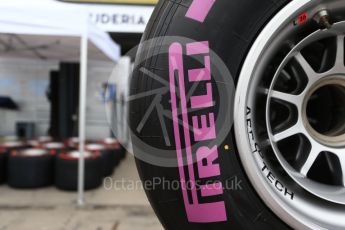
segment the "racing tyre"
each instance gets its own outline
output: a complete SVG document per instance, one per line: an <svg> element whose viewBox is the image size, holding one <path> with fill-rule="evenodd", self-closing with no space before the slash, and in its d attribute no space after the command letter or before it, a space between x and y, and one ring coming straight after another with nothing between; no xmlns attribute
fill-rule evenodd
<svg viewBox="0 0 345 230"><path fill-rule="evenodd" d="M85 146L85 150L94 153L98 152L101 154L102 162L102 166L103 176L105 177L110 176L113 174L115 165L116 163L115 156L114 152L108 149L103 145L99 144L89 144Z"/></svg>
<svg viewBox="0 0 345 230"><path fill-rule="evenodd" d="M24 150L14 150L10 152L8 160L7 177L7 181L8 185L14 188L29 189L34 188L38 188L48 186L53 184L53 175L54 157L46 151L41 149L26 149Z"/></svg>
<svg viewBox="0 0 345 230"><path fill-rule="evenodd" d="M72 151L68 152L63 152L59 154L56 160L55 171L55 183L56 187L62 190L72 191L76 191L78 188L78 161L80 154L78 151ZM102 183L103 173L102 169L103 163L100 152L86 152L84 158L85 156L85 170L84 185L85 190L88 190L98 188Z"/></svg>
<svg viewBox="0 0 345 230"><path fill-rule="evenodd" d="M120 155L119 153L120 157L120 160L124 160L125 159L127 154L127 150L125 146L121 145L120 148Z"/></svg>
<svg viewBox="0 0 345 230"><path fill-rule="evenodd" d="M98 143L104 145L105 149L111 152L112 154L112 161L114 165L114 168L118 166L122 158L123 160L125 153L123 153L123 149L119 142L116 139L112 138L106 138Z"/></svg>
<svg viewBox="0 0 345 230"><path fill-rule="evenodd" d="M345 229L345 219L341 217L345 212L345 75L344 59L345 2L337 0L183 0L161 0L157 6L142 39L137 55L130 90L129 120L134 153L137 160L137 167L144 184L155 184L145 190L158 217L166 229L315 229Z"/></svg>
<svg viewBox="0 0 345 230"><path fill-rule="evenodd" d="M8 157L11 151L16 150L21 150L26 148L30 146L29 145L23 142L19 141L15 141L16 138L12 138L15 140L7 141L6 141L0 144L0 148L2 153L1 156L2 165L1 166L2 176L6 182L7 175ZM9 139L11 139L10 137Z"/></svg>
<svg viewBox="0 0 345 230"><path fill-rule="evenodd" d="M7 159L6 150L1 148L0 149L0 184L3 184L6 180L6 169Z"/></svg>
<svg viewBox="0 0 345 230"><path fill-rule="evenodd" d="M56 157L61 153L68 150L68 149L63 143L57 142L47 142L49 143L42 144L42 148L47 150L50 154L55 156Z"/></svg>

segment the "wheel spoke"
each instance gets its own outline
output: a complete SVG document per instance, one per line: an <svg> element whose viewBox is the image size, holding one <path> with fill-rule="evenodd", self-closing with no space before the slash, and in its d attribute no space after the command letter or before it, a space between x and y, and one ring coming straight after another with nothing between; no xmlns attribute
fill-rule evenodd
<svg viewBox="0 0 345 230"><path fill-rule="evenodd" d="M286 79L285 80L289 81L290 80L293 78L291 76L284 68L281 73L282 77Z"/></svg>
<svg viewBox="0 0 345 230"><path fill-rule="evenodd" d="M312 166L316 160L320 152L314 147L313 147L310 152L308 156L308 157L305 162L302 166L300 170L300 173L305 176L307 176L307 175L310 170Z"/></svg>
<svg viewBox="0 0 345 230"><path fill-rule="evenodd" d="M297 124L296 124L291 127L281 132L276 134L273 136L273 140L276 142L278 142L287 138L295 135L299 133L300 133L300 132L299 128Z"/></svg>
<svg viewBox="0 0 345 230"><path fill-rule="evenodd" d="M336 67L340 67L344 68L344 35L341 35L337 36L337 44L336 61Z"/></svg>
<svg viewBox="0 0 345 230"><path fill-rule="evenodd" d="M317 74L308 62L303 56L300 52L295 55L295 58L300 65L307 76L309 80L309 81L313 81L315 78Z"/></svg>
<svg viewBox="0 0 345 230"><path fill-rule="evenodd" d="M340 162L340 164L342 175L342 184L345 188L345 158L342 153L341 155L337 154L337 155Z"/></svg>
<svg viewBox="0 0 345 230"><path fill-rule="evenodd" d="M271 93L271 97L282 101L288 102L295 105L298 105L299 100L298 96L291 94L286 93L274 90L272 90Z"/></svg>

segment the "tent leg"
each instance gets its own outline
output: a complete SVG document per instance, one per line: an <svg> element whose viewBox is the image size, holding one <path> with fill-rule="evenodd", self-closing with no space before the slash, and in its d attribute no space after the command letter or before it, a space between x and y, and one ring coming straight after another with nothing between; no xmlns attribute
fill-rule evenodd
<svg viewBox="0 0 345 230"><path fill-rule="evenodd" d="M84 157L85 147L86 125L86 101L87 79L87 72L88 50L88 40L87 33L84 33L81 39L80 58L80 84L79 119L79 143L80 141L79 150L81 154L78 163L78 197L77 201L79 206L84 206L85 202L84 193L84 189L85 167L85 161Z"/></svg>

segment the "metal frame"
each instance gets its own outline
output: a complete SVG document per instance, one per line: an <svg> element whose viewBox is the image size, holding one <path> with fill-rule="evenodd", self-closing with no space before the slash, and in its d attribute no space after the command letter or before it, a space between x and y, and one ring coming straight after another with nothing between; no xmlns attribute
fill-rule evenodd
<svg viewBox="0 0 345 230"><path fill-rule="evenodd" d="M88 30L86 25L85 30L81 38L80 49L80 86L79 119L79 152L81 153L78 162L78 196L77 200L78 206L85 206L84 188L85 168L85 160L84 156L85 150L86 123L86 112L87 80L87 74L88 52Z"/></svg>

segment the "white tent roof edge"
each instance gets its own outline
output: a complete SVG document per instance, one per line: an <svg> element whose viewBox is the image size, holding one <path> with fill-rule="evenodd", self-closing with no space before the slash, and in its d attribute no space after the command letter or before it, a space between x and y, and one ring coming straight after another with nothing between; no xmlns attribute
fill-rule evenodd
<svg viewBox="0 0 345 230"><path fill-rule="evenodd" d="M29 1L29 4L24 3L27 1L13 0L2 0L0 3L0 33L10 34L59 36L74 37L82 37L86 31L89 40L112 61L117 62L121 55L120 46L113 41L107 33L99 29L90 21L88 12L86 8L82 6L76 7L74 4L62 3L52 0L43 0ZM32 2L36 2L38 4L32 4Z"/></svg>

